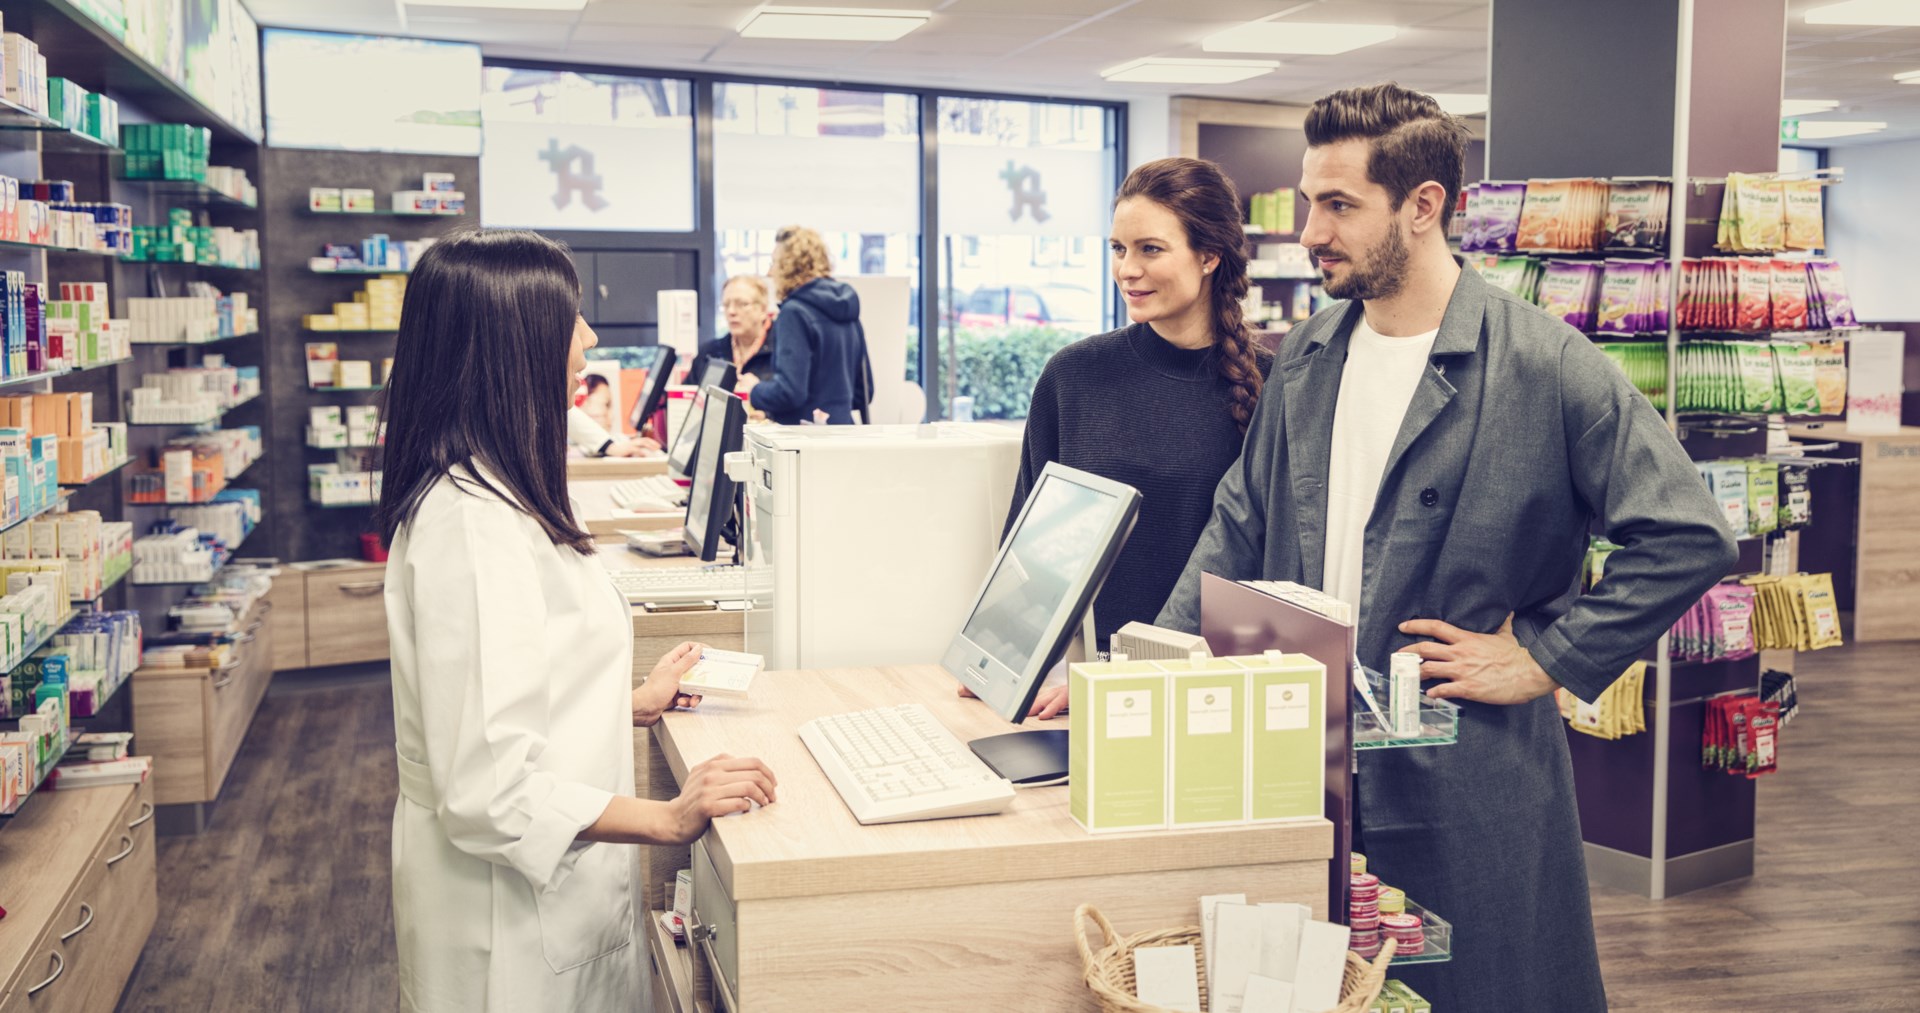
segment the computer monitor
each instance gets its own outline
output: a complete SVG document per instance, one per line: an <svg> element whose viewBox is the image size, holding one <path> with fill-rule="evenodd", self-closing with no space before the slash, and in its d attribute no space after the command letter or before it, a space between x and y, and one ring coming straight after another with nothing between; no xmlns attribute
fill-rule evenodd
<svg viewBox="0 0 1920 1013"><path fill-rule="evenodd" d="M683 539L691 553L706 562L715 560L724 529L732 514L735 498L735 483L727 477L723 466L725 454L741 450L746 413L744 404L728 391L716 386L703 389L704 412L697 424L700 431L699 448L694 458Z"/></svg>
<svg viewBox="0 0 1920 1013"><path fill-rule="evenodd" d="M665 396L677 354L673 347L665 345L654 345L637 349L641 354L639 368L644 370L646 375L642 391L635 403L630 419L630 426L636 435L643 431L648 420L658 412Z"/></svg>
<svg viewBox="0 0 1920 1013"><path fill-rule="evenodd" d="M977 598L941 662L956 679L1004 719L1016 724L1024 720L1044 679L1080 635L1091 605L1135 523L1141 496L1134 488L1053 462L1046 465L1002 545ZM1009 780L1026 783L1064 778L1068 749L1064 729L989 737L970 744L983 761Z"/></svg>
<svg viewBox="0 0 1920 1013"><path fill-rule="evenodd" d="M673 439L669 453L669 469L671 474L684 477L690 475L691 462L696 452L701 430L706 392L713 387L730 396L736 381L735 368L730 361L709 358L699 377L695 378L697 386L694 402Z"/></svg>

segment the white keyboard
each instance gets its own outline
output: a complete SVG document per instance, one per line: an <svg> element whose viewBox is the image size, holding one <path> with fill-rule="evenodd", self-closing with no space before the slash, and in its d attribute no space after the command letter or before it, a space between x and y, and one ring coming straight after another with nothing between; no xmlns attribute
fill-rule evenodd
<svg viewBox="0 0 1920 1013"><path fill-rule="evenodd" d="M720 566L708 568L687 566L683 567L610 570L609 574L616 587L631 603L652 602L667 604L715 600L741 600L769 596L772 591L771 573L762 567Z"/></svg>
<svg viewBox="0 0 1920 1013"><path fill-rule="evenodd" d="M610 486L609 493L615 506L630 512L665 512L684 508L687 501L686 490L664 474L620 482Z"/></svg>
<svg viewBox="0 0 1920 1013"><path fill-rule="evenodd" d="M814 718L800 726L799 735L860 824L873 824L1000 813L1012 803L1016 791L1010 781L998 776L938 722L923 705L911 704Z"/></svg>

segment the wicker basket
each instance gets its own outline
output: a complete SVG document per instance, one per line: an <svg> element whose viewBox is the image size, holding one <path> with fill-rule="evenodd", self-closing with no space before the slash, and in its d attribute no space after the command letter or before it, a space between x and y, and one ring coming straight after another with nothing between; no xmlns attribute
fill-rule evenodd
<svg viewBox="0 0 1920 1013"><path fill-rule="evenodd" d="M1132 953L1138 947L1194 945L1198 964L1202 1010L1208 1009L1209 996L1201 950L1202 931L1196 926L1141 932L1122 938L1104 916L1092 906L1083 904L1075 912L1075 936L1083 964L1083 977L1105 1013L1173 1013L1163 1008L1137 1000ZM1385 939L1380 953L1371 963L1349 951L1343 981L1341 1001L1330 1013L1364 1013L1382 990L1396 943ZM1086 923L1090 917L1104 935L1104 944L1097 948L1089 941Z"/></svg>

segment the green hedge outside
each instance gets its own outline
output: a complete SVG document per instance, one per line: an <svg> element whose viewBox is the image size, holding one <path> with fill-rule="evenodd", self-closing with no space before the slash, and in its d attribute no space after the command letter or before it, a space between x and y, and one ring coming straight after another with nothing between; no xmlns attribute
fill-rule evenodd
<svg viewBox="0 0 1920 1013"><path fill-rule="evenodd" d="M1066 345L1087 335L1078 332L1048 327L1018 327L975 330L957 330L957 394L974 398L973 416L977 419L1024 419L1028 414L1032 391L1050 357Z"/></svg>

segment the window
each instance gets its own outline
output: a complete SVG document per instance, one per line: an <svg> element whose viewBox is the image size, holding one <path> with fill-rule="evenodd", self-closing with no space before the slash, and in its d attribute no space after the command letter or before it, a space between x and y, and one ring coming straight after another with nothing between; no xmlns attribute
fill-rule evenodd
<svg viewBox="0 0 1920 1013"><path fill-rule="evenodd" d="M835 277L886 276L902 282L854 281L865 302L905 303L896 327L874 313L862 313L875 374L884 391L889 378L918 378L921 199L919 99L912 94L727 82L714 86L714 187L719 277L710 289L716 308L723 278L740 273L769 274L776 230L791 223L819 230L829 247ZM904 294L884 291L904 283Z"/></svg>
<svg viewBox="0 0 1920 1013"><path fill-rule="evenodd" d="M1104 106L969 98L944 97L939 100L939 218L945 304L964 307L940 321L941 381L929 394L944 406L955 396L971 396L977 418L1024 418L1040 371L1053 353L1070 341L1107 330L1110 318L1105 244L1109 202L1116 185L1113 116Z"/></svg>
<svg viewBox="0 0 1920 1013"><path fill-rule="evenodd" d="M614 230L632 232L681 232L695 228L695 200L691 84L685 80L487 66L481 103L486 141L481 170L482 213L485 225L565 230Z"/></svg>

